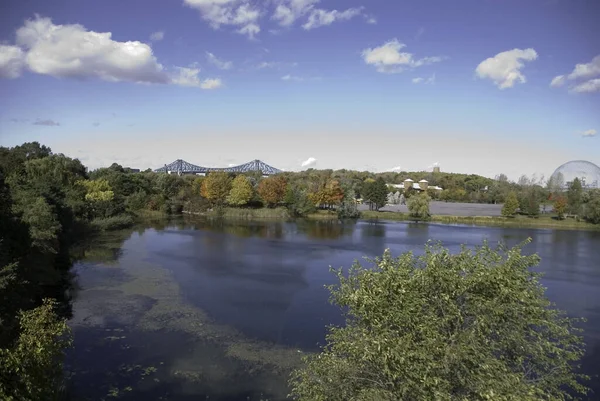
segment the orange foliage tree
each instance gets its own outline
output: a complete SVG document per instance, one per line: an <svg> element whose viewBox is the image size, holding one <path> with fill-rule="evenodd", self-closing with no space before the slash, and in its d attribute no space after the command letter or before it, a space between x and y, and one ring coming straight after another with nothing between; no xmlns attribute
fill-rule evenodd
<svg viewBox="0 0 600 401"><path fill-rule="evenodd" d="M568 205L567 202L566 198L562 196L555 196L554 199L553 210L557 213L558 217L559 221L560 220L564 219L564 216Z"/></svg>
<svg viewBox="0 0 600 401"><path fill-rule="evenodd" d="M320 206L324 205L328 208L330 208L334 205L338 205L342 201L344 197L344 192L337 180L331 180L326 182L324 186L315 192L309 194L309 199L316 205Z"/></svg>
<svg viewBox="0 0 600 401"><path fill-rule="evenodd" d="M268 205L266 206L272 207L280 203L284 200L287 188L287 182L286 178L280 175L275 175L262 180L258 186L257 191L262 200Z"/></svg>

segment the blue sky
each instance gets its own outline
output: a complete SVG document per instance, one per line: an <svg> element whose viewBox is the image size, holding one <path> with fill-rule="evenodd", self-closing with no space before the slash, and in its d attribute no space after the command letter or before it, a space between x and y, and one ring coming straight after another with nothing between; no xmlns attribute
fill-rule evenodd
<svg viewBox="0 0 600 401"><path fill-rule="evenodd" d="M593 0L454 0L369 0L179 0L175 1L3 0L0 11L0 145L11 146L35 139L94 168L116 162L138 168L158 167L179 157L205 167L238 164L257 158L285 170L300 170L303 164L321 168L347 168L376 171L428 169L437 161L444 171L470 172L493 176L501 172L516 180L520 174L550 175L555 167L574 158L600 163L600 16L600 2Z"/></svg>

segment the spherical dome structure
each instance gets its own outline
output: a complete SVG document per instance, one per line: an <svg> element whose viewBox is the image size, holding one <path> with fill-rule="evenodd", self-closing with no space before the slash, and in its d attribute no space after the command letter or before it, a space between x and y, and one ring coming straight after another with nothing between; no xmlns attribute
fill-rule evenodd
<svg viewBox="0 0 600 401"><path fill-rule="evenodd" d="M552 175L551 179L555 180L557 184L567 187L572 183L575 178L579 178L584 188L600 188L600 167L591 162L580 160L568 162L558 167Z"/></svg>

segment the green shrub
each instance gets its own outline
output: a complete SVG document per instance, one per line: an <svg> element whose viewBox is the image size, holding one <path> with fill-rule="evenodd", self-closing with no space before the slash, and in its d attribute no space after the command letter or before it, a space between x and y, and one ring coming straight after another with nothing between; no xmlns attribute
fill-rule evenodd
<svg viewBox="0 0 600 401"><path fill-rule="evenodd" d="M105 231L116 230L129 227L134 224L134 220L131 216L127 215L118 215L110 217L94 219L91 223L92 227L96 229L101 231Z"/></svg>
<svg viewBox="0 0 600 401"><path fill-rule="evenodd" d="M408 252L394 259L388 250L369 267L363 267L357 261L348 273L336 268L337 285L329 286L332 301L344 311L347 323L342 327L330 327L326 345L320 353L307 355L303 366L294 372L291 382L293 399L301 401L500 400L519 400L528 401L573 399L568 392L585 394L587 389L578 382L589 378L574 371L584 352L581 330L574 327L576 321L555 308L545 295L545 289L539 281L540 275L529 270L540 262L538 255L523 255L519 246L509 250L492 248L486 244L473 250L464 248L456 255L438 246L428 246L421 257Z"/></svg>

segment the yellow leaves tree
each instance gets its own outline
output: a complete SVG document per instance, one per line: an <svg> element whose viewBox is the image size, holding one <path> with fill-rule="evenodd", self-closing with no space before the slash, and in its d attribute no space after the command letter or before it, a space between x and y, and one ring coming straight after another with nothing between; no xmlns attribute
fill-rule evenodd
<svg viewBox="0 0 600 401"><path fill-rule="evenodd" d="M79 182L86 190L85 200L91 202L105 202L114 200L114 193L107 179L98 179L96 180L83 180Z"/></svg>
<svg viewBox="0 0 600 401"><path fill-rule="evenodd" d="M259 184L257 189L258 193L261 198L269 207L273 207L284 200L287 188L287 181L284 176L279 175L275 175L262 180Z"/></svg>
<svg viewBox="0 0 600 401"><path fill-rule="evenodd" d="M228 196L227 201L230 205L238 206L242 206L247 204L252 198L254 191L251 183L248 177L244 175L239 175L233 180L231 189Z"/></svg>
<svg viewBox="0 0 600 401"><path fill-rule="evenodd" d="M228 174L224 172L212 172L202 181L201 188L201 195L210 201L215 206L220 206L224 205L230 192L232 184L232 181Z"/></svg>

